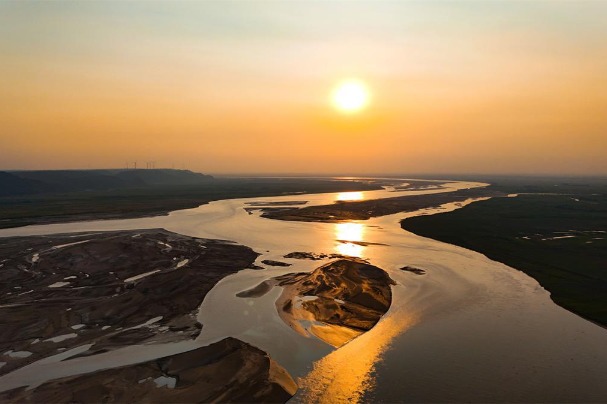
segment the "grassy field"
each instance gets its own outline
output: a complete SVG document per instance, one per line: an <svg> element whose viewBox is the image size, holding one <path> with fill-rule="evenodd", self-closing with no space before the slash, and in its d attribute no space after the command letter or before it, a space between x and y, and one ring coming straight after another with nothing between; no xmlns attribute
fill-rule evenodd
<svg viewBox="0 0 607 404"><path fill-rule="evenodd" d="M291 194L353 191L379 189L379 185L358 181L336 181L327 179L277 178L218 178L196 185L162 186L94 191L85 191L22 196L8 196L0 198L0 228L16 227L32 224L98 219L139 217L163 214L173 210L191 208L215 200L234 198L272 196Z"/></svg>
<svg viewBox="0 0 607 404"><path fill-rule="evenodd" d="M506 192L526 192L515 198L497 198L476 203L449 213L417 217L405 220L401 224L403 228L416 234L467 248L484 254L490 258L520 270L536 279L543 287L549 291L554 302L565 308L601 325L607 326L607 201L606 182L578 182L573 183L545 184L497 184L491 188Z"/></svg>

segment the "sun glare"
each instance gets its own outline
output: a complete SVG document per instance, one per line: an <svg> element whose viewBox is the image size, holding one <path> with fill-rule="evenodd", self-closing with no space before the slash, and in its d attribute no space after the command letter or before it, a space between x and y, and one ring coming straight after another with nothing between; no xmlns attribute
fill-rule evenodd
<svg viewBox="0 0 607 404"><path fill-rule="evenodd" d="M339 84L334 91L332 95L332 101L336 108L344 112L350 113L359 111L365 107L366 107L369 101L369 94L365 84L357 80L348 80Z"/></svg>
<svg viewBox="0 0 607 404"><path fill-rule="evenodd" d="M339 202L348 201L357 201L365 199L362 192L340 192L342 193L338 193L336 197L336 201L341 201Z"/></svg>
<svg viewBox="0 0 607 404"><path fill-rule="evenodd" d="M335 232L337 244L336 249L339 254L350 256L361 257L365 247L359 243L363 242L365 229L363 224L350 222L346 223L339 223L335 225Z"/></svg>

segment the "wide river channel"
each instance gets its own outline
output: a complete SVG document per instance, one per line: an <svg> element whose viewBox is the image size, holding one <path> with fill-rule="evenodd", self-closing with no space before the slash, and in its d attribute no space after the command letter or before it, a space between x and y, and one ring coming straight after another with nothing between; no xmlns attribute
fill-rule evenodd
<svg viewBox="0 0 607 404"><path fill-rule="evenodd" d="M261 254L257 261L276 260L291 263L290 267L270 267L264 270L243 270L220 281L204 299L198 315L204 329L195 341L164 344L133 346L94 356L63 360L78 353L76 349L39 361L0 377L0 390L23 385L33 386L49 379L129 364L191 349L231 336L238 338L262 349L289 371L301 388L291 402L451 402L455 401L496 402L607 402L607 330L561 308L552 302L547 291L524 273L469 250L418 236L403 230L398 222L407 217L445 212L475 201L357 221L334 223L289 222L262 218L259 211L244 210L277 202L306 201L306 206L330 204L340 200L363 200L451 191L486 185L467 182L448 182L444 187L398 191L391 189L346 193L304 194L275 197L223 200L157 217L136 219L95 221L34 226L0 230L0 237L115 230L161 228L184 235L233 241L250 247ZM279 318L274 303L280 293L280 286L260 298L238 298L235 293L254 287L264 280L284 273L310 271L327 262L282 258L293 251L342 254L360 257L387 271L396 282L391 308L373 329L337 349L314 337L298 335ZM400 270L406 265L422 268L427 272L422 275Z"/></svg>

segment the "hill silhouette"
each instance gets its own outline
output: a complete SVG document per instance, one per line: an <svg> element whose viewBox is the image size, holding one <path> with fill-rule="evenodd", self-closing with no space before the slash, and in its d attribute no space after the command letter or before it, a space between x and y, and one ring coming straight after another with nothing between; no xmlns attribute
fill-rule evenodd
<svg viewBox="0 0 607 404"><path fill-rule="evenodd" d="M87 191L137 189L161 186L172 186L195 185L208 182L214 178L211 176L186 170L164 169L133 169L129 170L57 170L23 171L0 172L0 196L25 195Z"/></svg>

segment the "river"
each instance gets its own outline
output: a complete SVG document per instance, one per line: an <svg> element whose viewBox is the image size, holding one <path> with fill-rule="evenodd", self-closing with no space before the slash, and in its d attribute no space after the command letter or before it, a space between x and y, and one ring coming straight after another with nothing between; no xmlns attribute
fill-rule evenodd
<svg viewBox="0 0 607 404"><path fill-rule="evenodd" d="M305 206L329 204L337 200L363 200L451 191L485 185L471 182L451 182L439 189L420 189L396 192L390 189L362 192L313 194L215 201L197 208L171 212L168 216L44 225L0 230L0 237L93 231L161 228L189 236L229 240L248 246L261 254L257 262L270 259L292 263L288 268L271 267L265 270L244 270L223 279L208 293L199 310L198 318L205 326L196 341L165 344L134 346L95 356L59 361L79 352L74 350L39 361L0 377L0 390L22 385L35 385L49 379L133 363L195 348L232 335L267 352L297 380L300 388L292 402L384 402L421 401L586 402L607 400L607 330L560 308L551 301L548 293L533 279L521 272L472 251L418 236L403 230L399 223L403 218L452 210L474 201L359 221L336 223L289 222L262 218L258 211L248 212L244 208L253 208L277 202L308 201ZM342 254L362 257L388 272L397 283L393 288L393 302L388 312L373 329L337 349L315 338L298 335L278 317L274 303L281 291L278 287L260 298L237 298L236 293L250 288L271 277L289 272L311 271L327 261L284 259L284 255L295 251ZM427 272L422 275L400 270L406 265L422 268Z"/></svg>

